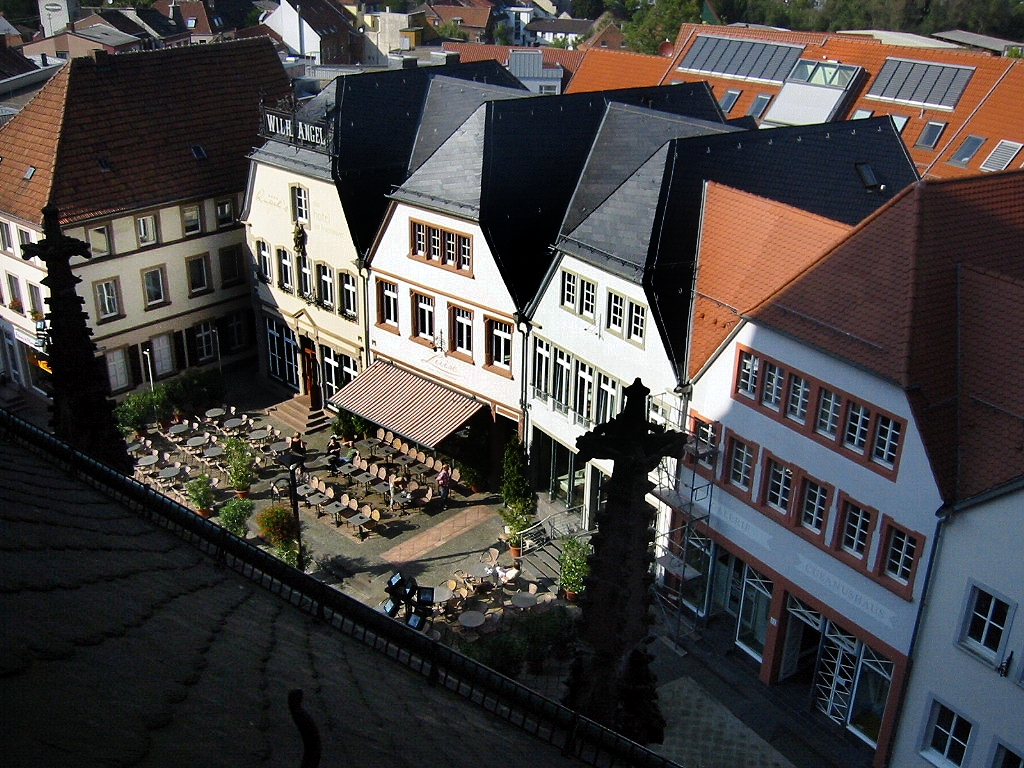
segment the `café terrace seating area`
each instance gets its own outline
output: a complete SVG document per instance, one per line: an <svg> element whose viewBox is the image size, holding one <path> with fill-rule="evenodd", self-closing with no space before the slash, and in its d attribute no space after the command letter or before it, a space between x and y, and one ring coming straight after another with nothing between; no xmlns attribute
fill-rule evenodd
<svg viewBox="0 0 1024 768"><path fill-rule="evenodd" d="M360 542L372 535L387 535L389 527L418 510L425 510L437 497L436 475L447 458L430 456L380 427L375 435L357 441L353 446L359 453L348 463L332 466L326 453L314 457L310 451L296 473L296 491L302 506ZM205 472L219 491L230 492L224 442L233 437L244 439L255 452L258 481L268 481L271 501L290 503L289 467L297 462L285 432L268 421L264 415L251 415L228 405L208 409L201 417L183 420L164 429L154 429L144 438L130 442L128 449L135 460L135 477L189 507L186 485L189 480ZM460 480L457 468L452 474L453 486Z"/></svg>

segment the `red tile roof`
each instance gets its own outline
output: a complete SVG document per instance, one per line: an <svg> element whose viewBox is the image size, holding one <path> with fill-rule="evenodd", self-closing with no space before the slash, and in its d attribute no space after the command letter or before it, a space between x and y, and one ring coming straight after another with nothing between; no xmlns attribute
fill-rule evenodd
<svg viewBox="0 0 1024 768"><path fill-rule="evenodd" d="M543 65L560 64L567 72L574 73L584 57L584 52L553 48L549 46L533 47L493 45L470 43L443 42L443 50L460 53L460 62L467 63L495 60L507 67L509 52L513 50L541 50L543 54Z"/></svg>
<svg viewBox="0 0 1024 768"><path fill-rule="evenodd" d="M907 392L937 480L946 500L960 500L1024 473L1024 453L1019 450L1024 421L1017 413L1024 412L1024 379L1019 352L1024 343L1019 310L1024 269L1019 250L1024 239L1024 172L1017 171L937 181L923 181L906 189L858 227L826 257L752 313L755 319L839 356L903 387ZM988 423L987 407L1016 422L1018 430L1005 430L1003 443L994 432L987 443L969 432L972 421ZM988 280L959 278L959 267L989 274L1007 285L985 291ZM967 371L972 361L988 361L982 369Z"/></svg>
<svg viewBox="0 0 1024 768"><path fill-rule="evenodd" d="M799 275L846 235L852 227L713 182L706 187L697 279L697 293L693 323L688 375L694 377L735 328L742 316Z"/></svg>
<svg viewBox="0 0 1024 768"><path fill-rule="evenodd" d="M484 29L488 26L492 13L492 8L469 7L454 5L432 5L431 10L444 22L449 22L456 18L461 18L463 26L475 28Z"/></svg>
<svg viewBox="0 0 1024 768"><path fill-rule="evenodd" d="M863 67L866 75L839 119L846 119L859 109L909 118L901 134L922 177L945 178L975 174L1000 139L1024 144L1024 122L1020 118L1024 95L1024 60L997 57L965 49L888 45L866 35L802 32L684 24L680 29L670 62L661 57L632 54L630 59L586 58L566 92L647 85L658 83L708 81L719 97L729 88L742 91L727 117L745 116L759 93L777 96L782 86L775 83L676 71L699 35L741 38L803 45L802 58L833 61ZM888 57L970 67L975 71L954 109L928 108L868 97L867 94ZM969 134L987 139L965 168L949 162ZM921 132L930 121L946 124L935 149L915 147ZM587 53L613 57L617 52L593 50ZM1010 167L1022 167L1023 150ZM651 80L660 67L662 79Z"/></svg>
<svg viewBox="0 0 1024 768"><path fill-rule="evenodd" d="M247 155L258 141L260 98L274 100L288 94L288 79L269 39L261 38L113 56L74 59L64 66L39 92L27 106L0 129L0 211L40 224L42 207L48 203L57 204L64 222L73 222L175 201L244 190L248 169ZM191 147L202 146L206 159L196 159ZM25 178L28 166L36 168L30 179Z"/></svg>
<svg viewBox="0 0 1024 768"><path fill-rule="evenodd" d="M583 60L566 89L566 93L574 93L658 85L663 81L672 63L672 59L661 57L644 55L631 52L605 49L597 47L586 49Z"/></svg>

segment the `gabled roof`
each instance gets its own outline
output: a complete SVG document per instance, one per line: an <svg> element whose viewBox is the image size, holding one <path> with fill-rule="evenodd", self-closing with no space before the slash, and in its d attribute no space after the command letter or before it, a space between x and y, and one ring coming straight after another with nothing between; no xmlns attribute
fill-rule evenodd
<svg viewBox="0 0 1024 768"><path fill-rule="evenodd" d="M257 39L118 55L74 59L64 66L19 114L0 129L0 210L30 222L41 224L41 210L48 202L58 206L65 224L175 201L244 190L248 164L246 156L257 140L260 99L281 97L288 92L288 80L269 40ZM205 159L197 159L192 147L201 146Z"/></svg>
<svg viewBox="0 0 1024 768"><path fill-rule="evenodd" d="M572 93L661 84L670 70L672 60L664 57L650 56L625 51L609 50L598 48L588 48L581 62L567 88L567 93Z"/></svg>
<svg viewBox="0 0 1024 768"><path fill-rule="evenodd" d="M516 306L522 310L532 300L550 262L549 251L609 105L616 102L685 114L714 115L717 111L704 88L652 88L488 102L391 197L397 200L479 222Z"/></svg>
<svg viewBox="0 0 1024 768"><path fill-rule="evenodd" d="M81 38L115 48L140 42L140 38L133 34L123 32L109 25L102 23L99 23L78 29L73 33L69 33Z"/></svg>
<svg viewBox="0 0 1024 768"><path fill-rule="evenodd" d="M789 73L788 68L765 74L762 64L786 48L801 60L863 68L863 73L852 85L848 96L837 105L836 120L856 114L891 115L906 123L901 134L922 176L943 178L977 173L1001 139L1024 145L1024 125L1008 105L1024 104L1024 61L957 49L935 40L935 47L885 44L867 34L815 33L733 27L711 27L684 23L676 39L673 60L663 82L707 80L720 98L729 89L740 92L728 116L745 115L761 94L773 99L764 115L770 115ZM711 40L739 41L767 46L756 58L746 58L719 45L731 58L718 59L699 55ZM967 162L960 162L956 156L966 138L973 134L986 140ZM758 72L734 72L737 61L760 63ZM941 125L934 146L929 136ZM1019 167L1023 158L1016 156L1011 167ZM795 88L818 87L813 83Z"/></svg>
<svg viewBox="0 0 1024 768"><path fill-rule="evenodd" d="M461 25L465 27L484 29L488 27L492 19L492 7L470 7L455 5L428 5L427 7L443 22L449 22L455 19L461 19Z"/></svg>
<svg viewBox="0 0 1024 768"><path fill-rule="evenodd" d="M703 135L672 139L637 171L637 178L627 182L558 244L565 250L575 241L575 252L581 252L587 238L595 240L594 251L610 251L610 257L633 264L643 258L643 279L653 315L681 380L685 377L686 341L690 318L689 302L705 181L714 181L839 222L852 225L861 221L916 179L913 166L890 120L876 118L865 121ZM623 195L638 197L629 205L622 205Z"/></svg>
<svg viewBox="0 0 1024 768"><path fill-rule="evenodd" d="M29 72L39 69L32 61L27 58L18 50L11 49L4 45L0 44L0 79L4 79Z"/></svg>
<svg viewBox="0 0 1024 768"><path fill-rule="evenodd" d="M334 177L354 245L360 254L367 253L387 210L387 194L406 179L417 143L431 81L439 77L454 78L477 84L488 84L525 91L521 84L495 61L364 73L338 78L336 90ZM471 113L476 105L471 98L461 98L454 102L463 113L457 115L455 109L443 120L431 118L431 125L439 127L447 120L451 130ZM420 137L422 147L429 143L428 137Z"/></svg>
<svg viewBox="0 0 1024 768"><path fill-rule="evenodd" d="M155 0L152 6L166 17L173 20L178 27L187 30L190 34L203 35L213 35L223 32L226 27L222 18L213 9L208 9L206 3L201 0Z"/></svg>
<svg viewBox="0 0 1024 768"><path fill-rule="evenodd" d="M1024 396L1018 351L1023 343L1019 306L1024 265L1019 256L1024 236L1024 174L1020 171L913 184L866 221L808 273L751 313L753 318L845 359L903 387L907 392L937 480L946 501L961 500L1024 473L1024 455L1019 450ZM967 269L999 276L1002 285L997 292L984 277L963 277ZM994 410L1005 424L990 435L981 427L992 424ZM970 361L988 361L988 368L969 370Z"/></svg>
<svg viewBox="0 0 1024 768"><path fill-rule="evenodd" d="M540 50L543 55L544 65L558 64L571 73L575 72L584 57L584 51L575 51L545 46L539 48L467 43L446 42L442 44L443 50L460 53L460 60L464 63L495 60L507 66L510 50ZM637 85L637 83L631 83L624 87ZM648 83L653 85L658 83Z"/></svg>
<svg viewBox="0 0 1024 768"><path fill-rule="evenodd" d="M851 230L851 226L709 181L705 190L687 376L695 377L734 330L744 315L790 282L824 255Z"/></svg>
<svg viewBox="0 0 1024 768"><path fill-rule="evenodd" d="M300 10L301 16L322 38L339 33L354 26L355 18L352 12L339 3L332 2L332 0L283 0L291 6Z"/></svg>

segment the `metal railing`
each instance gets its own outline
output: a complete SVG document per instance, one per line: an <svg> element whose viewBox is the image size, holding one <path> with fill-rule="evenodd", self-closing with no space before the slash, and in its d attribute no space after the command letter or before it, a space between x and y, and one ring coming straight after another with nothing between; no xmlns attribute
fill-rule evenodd
<svg viewBox="0 0 1024 768"><path fill-rule="evenodd" d="M139 481L123 475L60 442L50 434L0 408L0 430L7 439L39 455L57 467L157 525L172 532L238 574L424 677L429 684L442 686L585 763L594 766L637 766L641 768L670 768L678 764L643 747L475 661L298 570Z"/></svg>

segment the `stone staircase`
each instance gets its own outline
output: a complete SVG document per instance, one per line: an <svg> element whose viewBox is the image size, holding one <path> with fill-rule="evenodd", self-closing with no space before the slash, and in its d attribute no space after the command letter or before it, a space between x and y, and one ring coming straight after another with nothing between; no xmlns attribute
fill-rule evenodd
<svg viewBox="0 0 1024 768"><path fill-rule="evenodd" d="M270 410L268 415L284 424L287 428L287 432L291 433L298 432L305 435L312 434L328 428L332 419L332 415L323 409L312 409L310 405L310 399L308 395L297 395L276 405Z"/></svg>

